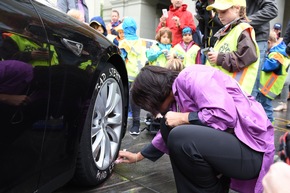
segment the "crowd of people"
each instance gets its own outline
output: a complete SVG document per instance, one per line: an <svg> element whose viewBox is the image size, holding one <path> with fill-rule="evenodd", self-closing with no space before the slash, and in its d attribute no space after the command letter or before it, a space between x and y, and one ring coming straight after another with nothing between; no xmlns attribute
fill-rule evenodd
<svg viewBox="0 0 290 193"><path fill-rule="evenodd" d="M120 49L122 57L126 64L130 91L129 100L129 110L132 115L132 125L129 129L129 133L136 136L140 134L140 113L141 109L148 111L154 116L161 119L160 128L151 143L146 146L138 153L119 151L118 163L135 163L146 158L153 161L157 160L164 154L169 154L178 192L228 192L230 188L239 192L246 193L278 192L272 179L275 149L274 142L273 111L287 111L287 102L289 90L290 38L290 21L283 38L281 34L282 25L277 23L270 29L270 21L279 15L276 3L270 0L197 0L196 6L199 24L195 24L194 17L182 0L171 0L171 4L167 12L162 15L156 28L155 42L150 48L146 47L146 41L137 35L137 24L133 17L125 17L121 20L118 10L113 10L111 16L111 22L106 25L101 16L94 17L88 22L85 16L86 6L84 0L79 0L77 5L64 9L69 14L70 9L81 9L80 14L70 15L79 18L108 38ZM272 101L280 95L281 104L273 109ZM63 7L64 3L59 0L58 5Z"/></svg>

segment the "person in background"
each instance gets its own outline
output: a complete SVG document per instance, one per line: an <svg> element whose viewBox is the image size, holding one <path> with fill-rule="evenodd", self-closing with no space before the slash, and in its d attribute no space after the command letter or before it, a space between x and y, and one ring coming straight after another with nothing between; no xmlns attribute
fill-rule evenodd
<svg viewBox="0 0 290 193"><path fill-rule="evenodd" d="M192 28L186 27L182 30L182 41L174 46L173 49L173 53L177 55L177 57L179 57L183 58L183 63L185 67L195 64L201 64L200 52L200 48L193 40L193 33L191 29Z"/></svg>
<svg viewBox="0 0 290 193"><path fill-rule="evenodd" d="M273 111L272 100L276 98L280 94L287 76L287 70L290 63L290 59L286 52L286 46L283 41L279 43L275 32L271 30L268 42L268 52L264 63L262 67L261 75L260 80L260 93L257 94L256 100L261 103L268 117L272 123L274 122Z"/></svg>
<svg viewBox="0 0 290 193"><path fill-rule="evenodd" d="M113 40L113 43L117 46L119 46L119 41L123 40L125 38L124 31L122 27L122 24L120 24L120 25L115 28L115 29L118 34Z"/></svg>
<svg viewBox="0 0 290 193"><path fill-rule="evenodd" d="M144 66L147 60L146 55L146 42L138 37L136 33L137 27L136 21L130 17L126 17L123 22L122 25L124 32L125 38L119 42L119 46L121 53L121 55L125 62L128 75L129 87L131 89L133 82L143 66ZM128 132L132 135L140 135L140 112L141 108L132 101L131 93L130 91L129 98L129 104L132 111L132 115L133 123Z"/></svg>
<svg viewBox="0 0 290 193"><path fill-rule="evenodd" d="M131 89L132 97L135 103L145 110L150 112L154 115L160 113L164 116L159 131L150 144L144 147L141 152L135 153L127 151L120 151L117 161L122 163L135 163L145 158L155 161L165 153L169 154L177 188L177 192L181 193L188 192L229 192L229 186L237 192L250 193L263 193L262 179L273 162L275 152L274 139L274 129L263 108L252 96L246 95L234 79L217 69L203 65L192 65L179 72L156 66L144 66L137 76ZM169 131L168 137L164 134Z"/></svg>
<svg viewBox="0 0 290 193"><path fill-rule="evenodd" d="M68 11L67 14L68 15L76 19L81 22L84 22L84 16L81 11L80 11L76 9L72 9Z"/></svg>
<svg viewBox="0 0 290 193"><path fill-rule="evenodd" d="M282 42L283 40L283 38L281 34L282 26L280 23L275 23L273 27L273 31L276 33L276 37L278 41L278 43Z"/></svg>
<svg viewBox="0 0 290 193"><path fill-rule="evenodd" d="M105 24L105 23L101 16L97 16L93 17L90 21L90 24L89 25L100 33L104 35L105 36L107 36L108 32L107 34L107 30Z"/></svg>
<svg viewBox="0 0 290 193"><path fill-rule="evenodd" d="M289 193L290 173L290 166L283 162L276 162L275 164L271 165L270 169L265 176L262 181L264 189L264 192L262 193Z"/></svg>
<svg viewBox="0 0 290 193"><path fill-rule="evenodd" d="M86 0L57 0L57 6L62 12L67 13L69 10L74 9L80 10L84 17L84 21L87 23L89 23L89 12L88 7L85 1Z"/></svg>
<svg viewBox="0 0 290 193"><path fill-rule="evenodd" d="M260 58L259 64L258 73L256 77L255 84L252 93L248 93L255 97L257 96L259 92L260 76L261 69L265 59L266 55L267 47L267 43L269 35L270 29L270 21L275 18L276 18L278 14L278 10L276 2L272 0L246 0L247 8L247 15L250 22L249 24L254 28L255 34L255 39L258 45L260 54L259 58Z"/></svg>
<svg viewBox="0 0 290 193"><path fill-rule="evenodd" d="M213 49L207 53L207 58L206 65L210 65L221 70L223 72L236 79L236 81L240 84L242 88L247 94L251 94L255 84L255 80L257 75L259 62L259 49L254 36L254 31L252 27L248 24L248 20L246 14L246 4L245 0L215 0L215 3L207 6L206 10L211 10L216 9L218 16L224 27L219 30L214 36L219 37Z"/></svg>
<svg viewBox="0 0 290 193"><path fill-rule="evenodd" d="M110 34L115 35L117 36L118 34L116 28L117 27L123 22L120 20L120 16L118 11L116 10L112 10L111 17L111 22L106 25L106 27L109 35Z"/></svg>
<svg viewBox="0 0 290 193"><path fill-rule="evenodd" d="M214 37L214 35L217 31L223 27L223 25L220 21L216 12L212 10L207 12L206 7L211 4L214 3L214 0L197 0L196 3L196 11L197 15L196 17L198 20L198 25L197 27L200 31L203 36L202 35L202 40L200 45L198 45L202 48L210 47L214 47L215 42L217 41L217 37Z"/></svg>
<svg viewBox="0 0 290 193"><path fill-rule="evenodd" d="M150 65L155 65L165 67L168 59L169 61L172 50L172 44L171 46L172 38L172 33L170 29L166 27L162 27L157 33L155 37L155 40L158 42L154 45L152 45L150 49L146 50L146 56L148 60Z"/></svg>
<svg viewBox="0 0 290 193"><path fill-rule="evenodd" d="M166 68L172 70L180 72L184 69L184 65L183 64L182 59L181 59L177 57L174 57L169 60L168 61L166 65Z"/></svg>
<svg viewBox="0 0 290 193"><path fill-rule="evenodd" d="M166 15L162 15L161 19L160 17L160 22L157 27L156 32L157 33L160 28L163 27L167 27L171 30L173 35L172 42L172 46L174 46L179 43L182 39L182 29L186 27L186 26L191 28L194 33L196 29L196 27L194 21L193 16L191 12L187 11L187 6L186 4L182 4L184 0L171 0L172 5L170 5L168 13L168 18Z"/></svg>
<svg viewBox="0 0 290 193"><path fill-rule="evenodd" d="M280 111L286 111L287 109L287 99L289 98L289 94L290 78L290 71L288 67L288 74L284 84L281 92L279 105L272 110L279 112ZM290 20L287 27L285 34L283 38L283 42L287 45L286 46L290 43ZM290 53L287 54L290 56ZM290 129L290 125L289 123L289 127Z"/></svg>

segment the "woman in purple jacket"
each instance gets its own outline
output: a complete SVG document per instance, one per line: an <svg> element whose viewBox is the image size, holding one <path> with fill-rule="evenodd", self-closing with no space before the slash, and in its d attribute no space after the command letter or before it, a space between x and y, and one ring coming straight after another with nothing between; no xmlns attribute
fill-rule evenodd
<svg viewBox="0 0 290 193"><path fill-rule="evenodd" d="M262 106L249 95L243 92L235 80L218 70L208 66L200 65L192 65L179 73L174 71L156 66L147 66L143 68L135 80L132 90L132 97L136 104L155 115L160 113L164 115L166 125L172 128L167 138L159 132L155 137L150 145L137 154L129 152L120 151L118 161L126 163L133 163L146 158L154 161L163 155L163 153L168 153L170 157L178 192L228 192L229 186L234 190L243 193L263 193L263 187L261 181L272 163L275 151L274 142L274 129L267 117Z"/></svg>

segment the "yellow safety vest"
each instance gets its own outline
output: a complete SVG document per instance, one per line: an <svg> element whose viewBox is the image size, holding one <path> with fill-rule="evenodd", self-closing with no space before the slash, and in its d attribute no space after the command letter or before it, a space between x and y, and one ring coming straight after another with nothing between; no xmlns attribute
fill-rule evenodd
<svg viewBox="0 0 290 193"><path fill-rule="evenodd" d="M151 65L165 67L166 67L167 61L167 60L164 54L162 54L154 61L148 63ZM156 45L152 45L150 49L152 49L156 52L160 51L160 48L155 44ZM168 53L169 55L172 51L172 47Z"/></svg>
<svg viewBox="0 0 290 193"><path fill-rule="evenodd" d="M146 60L147 62L146 51L146 41L141 39L135 40L128 40L124 39L119 42L119 48L121 49L125 49L125 50L127 53L126 63L126 67L128 75L129 82L133 82L136 77L140 71L142 67L144 67Z"/></svg>
<svg viewBox="0 0 290 193"><path fill-rule="evenodd" d="M173 51L177 54L181 56L183 56L184 60L183 58L183 63L184 67L187 67L193 64L196 64L196 60L197 54L200 49L200 47L194 44L187 52L184 50L180 44L176 44L173 49Z"/></svg>
<svg viewBox="0 0 290 193"><path fill-rule="evenodd" d="M290 59L281 54L277 52L273 52L268 55L268 58L273 58L279 61L280 64L282 64L282 71L281 69L282 74L280 75L278 75L273 72L269 72L261 71L260 80L259 90L260 90L262 94L271 99L275 99L277 95L279 95L281 92L285 81L287 76L287 69L289 65L290 61Z"/></svg>
<svg viewBox="0 0 290 193"><path fill-rule="evenodd" d="M238 39L241 34L244 30L250 30L250 34L256 48L257 57L258 57L257 61L256 61L245 68L238 72L230 72L220 66L218 66L215 64L210 64L208 60L206 61L206 65L210 65L214 67L219 69L226 74L227 74L232 77L238 81L242 88L246 93L251 94L253 89L258 72L260 58L260 54L258 46L255 40L255 33L252 27L247 23L241 23L237 25L229 32L229 33L220 40L217 41L214 47L215 51L224 53L228 52L237 51Z"/></svg>
<svg viewBox="0 0 290 193"><path fill-rule="evenodd" d="M8 36L13 39L16 43L18 45L19 51L23 52L27 51L28 52L39 49L39 48L43 48L47 49L47 44L45 44L45 43L41 46L32 41L15 34ZM42 66L57 65L58 63L58 58L55 50L53 46L51 44L49 51L50 51L54 52L52 53L51 64L50 63L49 65L47 60L33 60L29 62L32 66Z"/></svg>

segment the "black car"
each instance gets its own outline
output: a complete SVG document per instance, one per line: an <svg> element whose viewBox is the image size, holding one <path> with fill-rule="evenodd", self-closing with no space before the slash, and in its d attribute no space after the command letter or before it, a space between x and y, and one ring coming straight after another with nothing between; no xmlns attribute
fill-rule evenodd
<svg viewBox="0 0 290 193"><path fill-rule="evenodd" d="M105 181L110 175L114 167L114 163L121 145L121 141L124 136L127 123L128 105L128 79L124 61L120 55L119 49L103 36L86 24L78 21L55 9L33 0L0 0L0 7L0 104L0 192L31 193L51 192L70 181L84 186L95 186Z"/></svg>

